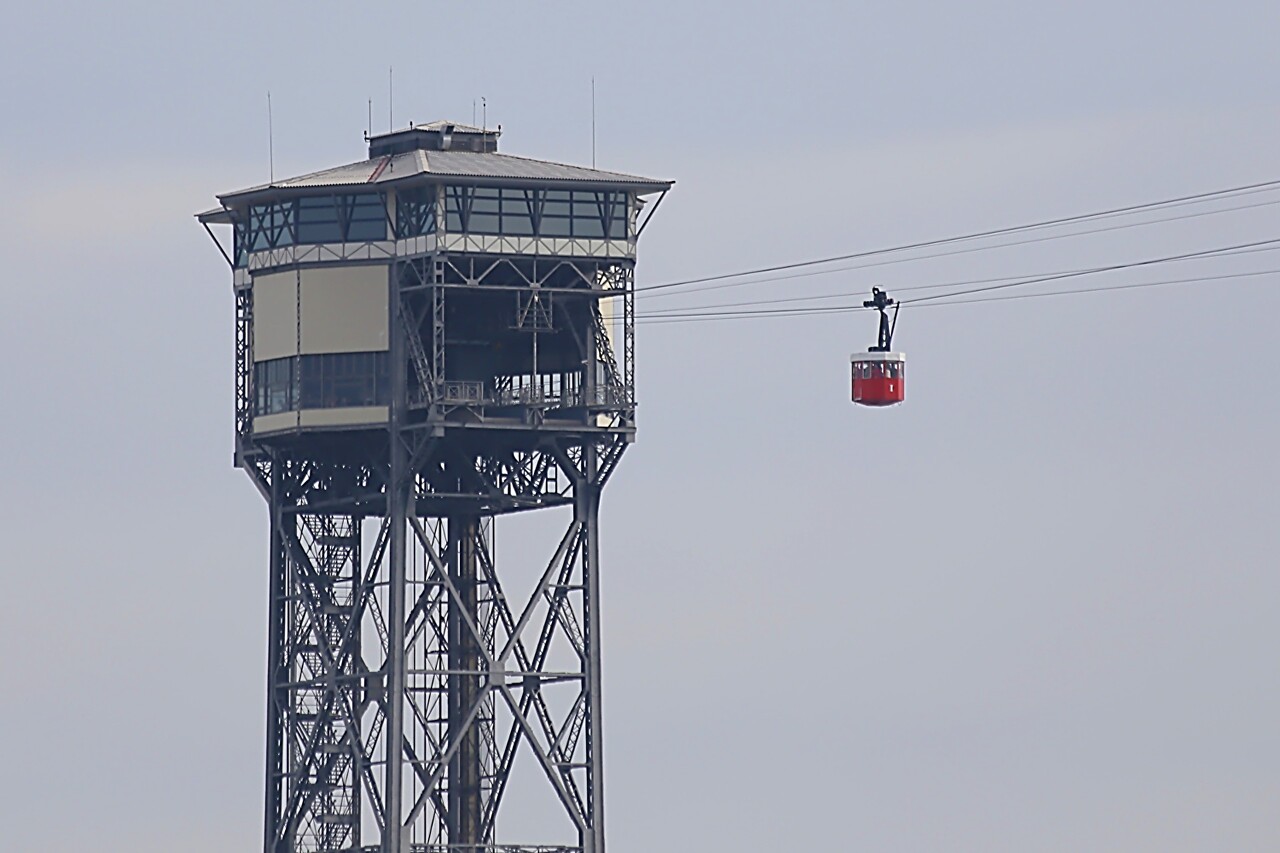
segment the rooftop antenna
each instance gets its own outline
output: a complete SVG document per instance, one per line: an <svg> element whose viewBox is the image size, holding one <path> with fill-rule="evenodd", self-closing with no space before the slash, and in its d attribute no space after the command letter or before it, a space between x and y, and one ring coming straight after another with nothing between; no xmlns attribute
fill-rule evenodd
<svg viewBox="0 0 1280 853"><path fill-rule="evenodd" d="M592 74L591 83L591 163L593 170L596 166L596 107L595 78Z"/></svg>
<svg viewBox="0 0 1280 853"><path fill-rule="evenodd" d="M269 182L274 185L274 159L273 126L273 121L271 97L269 89L267 92L269 151Z"/></svg>
<svg viewBox="0 0 1280 853"><path fill-rule="evenodd" d="M368 114L367 125L366 140L372 136L372 99L371 96L368 100Z"/></svg>
<svg viewBox="0 0 1280 853"><path fill-rule="evenodd" d="M477 117L477 103L474 97L472 107L473 107L472 114L472 126L474 127Z"/></svg>
<svg viewBox="0 0 1280 853"><path fill-rule="evenodd" d="M482 130L487 131L487 102L484 96L481 97L482 113Z"/></svg>
<svg viewBox="0 0 1280 853"><path fill-rule="evenodd" d="M389 86L389 102L388 106L389 114L389 132L394 132L394 120L393 115L394 101L393 96L394 92L393 85L393 66L389 66L388 76Z"/></svg>

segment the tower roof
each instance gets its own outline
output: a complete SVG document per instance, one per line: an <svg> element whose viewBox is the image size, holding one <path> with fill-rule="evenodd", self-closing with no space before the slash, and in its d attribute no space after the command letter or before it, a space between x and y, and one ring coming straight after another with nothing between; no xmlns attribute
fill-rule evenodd
<svg viewBox="0 0 1280 853"><path fill-rule="evenodd" d="M666 190L674 182L606 170L498 153L495 147L500 130L489 130L456 123L438 121L368 138L371 156L364 160L218 195L223 205L292 190L382 185L427 177L453 178L468 182L531 184L563 183L627 188L645 194Z"/></svg>

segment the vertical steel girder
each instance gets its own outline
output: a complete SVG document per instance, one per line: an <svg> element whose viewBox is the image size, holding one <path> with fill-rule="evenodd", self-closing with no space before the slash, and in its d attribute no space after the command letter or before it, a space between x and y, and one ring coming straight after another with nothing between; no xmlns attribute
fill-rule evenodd
<svg viewBox="0 0 1280 853"><path fill-rule="evenodd" d="M236 434L238 439L249 436L252 428L251 422L253 397L250 385L251 381L253 361L252 347L253 293L251 286L243 286L235 289L235 325L236 329L235 346L236 372Z"/></svg>

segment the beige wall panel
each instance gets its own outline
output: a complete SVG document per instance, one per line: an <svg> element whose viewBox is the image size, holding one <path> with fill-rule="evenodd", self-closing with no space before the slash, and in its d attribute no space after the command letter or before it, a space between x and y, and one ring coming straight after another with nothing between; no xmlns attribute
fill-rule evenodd
<svg viewBox="0 0 1280 853"><path fill-rule="evenodd" d="M298 413L290 411L254 417L253 430L255 434L263 434L288 429L292 429L298 426Z"/></svg>
<svg viewBox="0 0 1280 853"><path fill-rule="evenodd" d="M388 406L370 406L368 407L351 407L302 410L299 415L302 428L328 426L345 426L371 424L385 424L389 416Z"/></svg>
<svg viewBox="0 0 1280 853"><path fill-rule="evenodd" d="M255 361L262 361L294 355L298 352L297 299L297 273L291 272L253 276L253 353Z"/></svg>
<svg viewBox="0 0 1280 853"><path fill-rule="evenodd" d="M301 275L301 322L300 353L305 354L375 351L388 350L388 268L381 265L344 265L304 269Z"/></svg>

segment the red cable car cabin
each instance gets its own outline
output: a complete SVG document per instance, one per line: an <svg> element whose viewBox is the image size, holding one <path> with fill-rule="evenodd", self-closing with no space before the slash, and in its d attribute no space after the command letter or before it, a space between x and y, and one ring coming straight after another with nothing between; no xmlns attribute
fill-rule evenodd
<svg viewBox="0 0 1280 853"><path fill-rule="evenodd" d="M852 402L868 406L888 406L902 402L904 398L905 353L870 351L851 355L852 377Z"/></svg>

